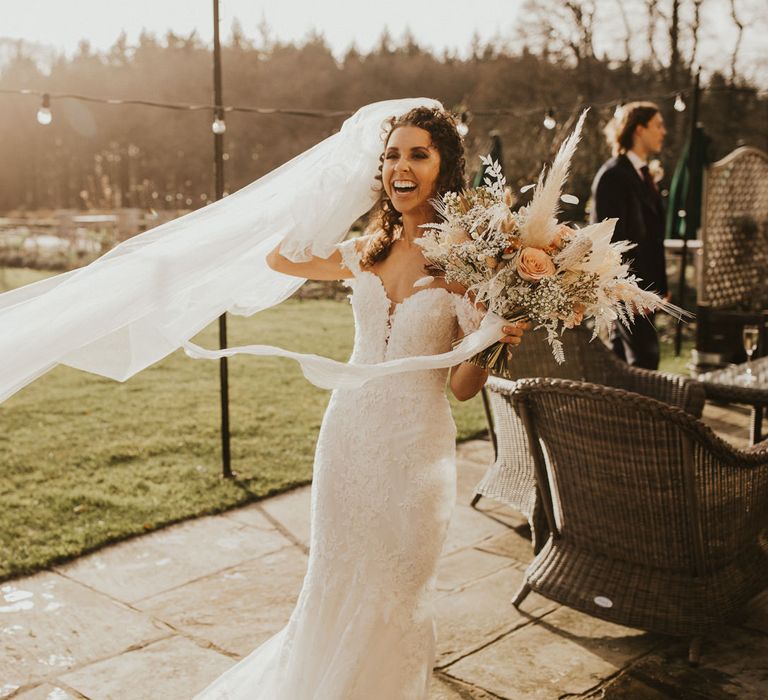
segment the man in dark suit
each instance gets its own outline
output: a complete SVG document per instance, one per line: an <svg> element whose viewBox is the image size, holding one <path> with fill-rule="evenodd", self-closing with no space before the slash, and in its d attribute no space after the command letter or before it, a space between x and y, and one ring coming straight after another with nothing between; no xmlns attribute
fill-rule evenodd
<svg viewBox="0 0 768 700"><path fill-rule="evenodd" d="M653 290L669 300L664 253L665 214L662 198L648 168L648 156L661 150L666 130L662 116L657 105L649 102L634 102L624 106L608 125L605 132L614 155L602 166L594 178L592 190L591 224L610 218L618 218L613 236L614 241L627 240L637 245L625 255L631 270L640 280L640 287ZM656 370L659 363L659 342L654 323L654 314L650 313L644 317L638 317L630 330L617 321L611 332L611 344L615 353L631 365Z"/></svg>

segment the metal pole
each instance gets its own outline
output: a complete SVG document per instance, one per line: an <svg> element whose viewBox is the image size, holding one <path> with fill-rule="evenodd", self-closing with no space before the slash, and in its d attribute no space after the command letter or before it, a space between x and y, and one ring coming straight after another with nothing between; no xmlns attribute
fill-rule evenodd
<svg viewBox="0 0 768 700"><path fill-rule="evenodd" d="M694 161L698 157L693 148L694 144L694 138L698 117L700 90L699 86L700 74L697 70L694 83L689 132L689 150L687 166L688 175L685 208L685 231L682 242L679 277L678 282L678 304L684 308L685 278L687 265L688 239L692 232L690 231L691 211L694 204L694 189L692 175L698 171L700 165ZM678 322L675 331L674 348L675 356L679 357L681 352L682 338L682 323Z"/></svg>
<svg viewBox="0 0 768 700"><path fill-rule="evenodd" d="M220 359L221 436L222 440L222 465L224 478L232 478L230 450L228 373L227 357ZM213 0L213 28L214 54L213 73L214 91L215 117L223 120L224 116L223 112L221 54L219 31L219 0ZM215 199L218 200L224 197L224 189L223 130L214 130L214 162L215 184ZM227 320L225 311L219 318L219 342L221 350L227 347Z"/></svg>

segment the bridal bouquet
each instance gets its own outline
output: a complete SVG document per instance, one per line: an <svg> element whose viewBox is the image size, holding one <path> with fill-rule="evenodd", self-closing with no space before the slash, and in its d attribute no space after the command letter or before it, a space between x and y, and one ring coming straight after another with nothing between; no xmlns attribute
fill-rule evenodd
<svg viewBox="0 0 768 700"><path fill-rule="evenodd" d="M588 318L594 319L594 337L617 319L627 325L633 322L636 314L660 309L680 318L689 315L685 311L665 301L654 292L641 289L621 256L635 245L625 241L611 242L616 218L580 228L558 223L560 202L577 203L578 198L561 193L586 114L584 110L574 131L562 145L546 178L543 169L536 185L522 189L536 188L529 204L513 212L513 199L499 165L488 157L480 157L487 168L483 186L458 193L448 193L433 203L443 221L423 225L427 232L415 242L421 245L432 270L450 282L459 282L492 312L510 322L529 318L536 328L546 329L549 344L558 363L565 359L559 334ZM509 356L506 344L498 342L473 358L472 362L503 376L508 373ZM434 277L427 277L417 283L427 284Z"/></svg>

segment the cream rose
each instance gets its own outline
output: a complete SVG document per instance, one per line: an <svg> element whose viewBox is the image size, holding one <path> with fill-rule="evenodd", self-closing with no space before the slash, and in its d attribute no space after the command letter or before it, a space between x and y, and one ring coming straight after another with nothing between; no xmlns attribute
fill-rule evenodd
<svg viewBox="0 0 768 700"><path fill-rule="evenodd" d="M517 271L521 278L533 282L539 281L544 277L552 275L557 271L551 258L547 253L540 249L531 247L525 247L520 252L517 259Z"/></svg>

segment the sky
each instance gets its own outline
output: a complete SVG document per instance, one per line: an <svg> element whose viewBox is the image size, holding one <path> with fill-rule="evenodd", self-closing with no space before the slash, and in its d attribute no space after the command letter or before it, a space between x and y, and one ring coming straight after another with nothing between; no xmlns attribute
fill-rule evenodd
<svg viewBox="0 0 768 700"><path fill-rule="evenodd" d="M301 41L313 27L320 30L337 56L341 56L352 42L363 52L374 47L385 25L397 39L409 25L419 44L432 49L455 48L465 52L474 30L489 38L497 32L505 33L513 27L520 0L485 0L481 3L471 4L465 0L416 1L412 0L279 0L271 2L260 0L220 0L221 30L223 36L228 36L233 18L238 17L247 36L256 36L258 24L265 18L277 39ZM94 48L108 48L124 28L130 43L135 41L143 27L161 35L168 27L178 34L189 34L194 28L205 41L212 41L212 0L21 0L0 0L0 36L25 39L61 47L68 53L74 52L81 37L87 37Z"/></svg>
<svg viewBox="0 0 768 700"><path fill-rule="evenodd" d="M285 41L301 42L313 28L322 33L336 56L340 58L353 43L359 51L366 52L375 46L385 26L396 40L409 28L419 45L440 53L447 48L465 58L475 32L483 40L512 38L523 0L397 0L220 0L222 38L228 37L233 20L237 18L247 36L257 37L259 24L265 19L273 37ZM107 49L124 29L129 43L135 43L143 28L161 37L169 29L184 36L195 30L204 41L212 41L212 0L0 0L0 38L19 38L72 54L82 38L87 38L95 50ZM743 40L741 68L764 87L768 87L768 12L765 0L737 0L747 28ZM735 39L735 31L728 15L730 3L725 0L706 0L699 58L705 67L728 68L728 55ZM613 13L604 33L624 29L618 23L618 13ZM639 32L634 41L644 51L644 36Z"/></svg>

